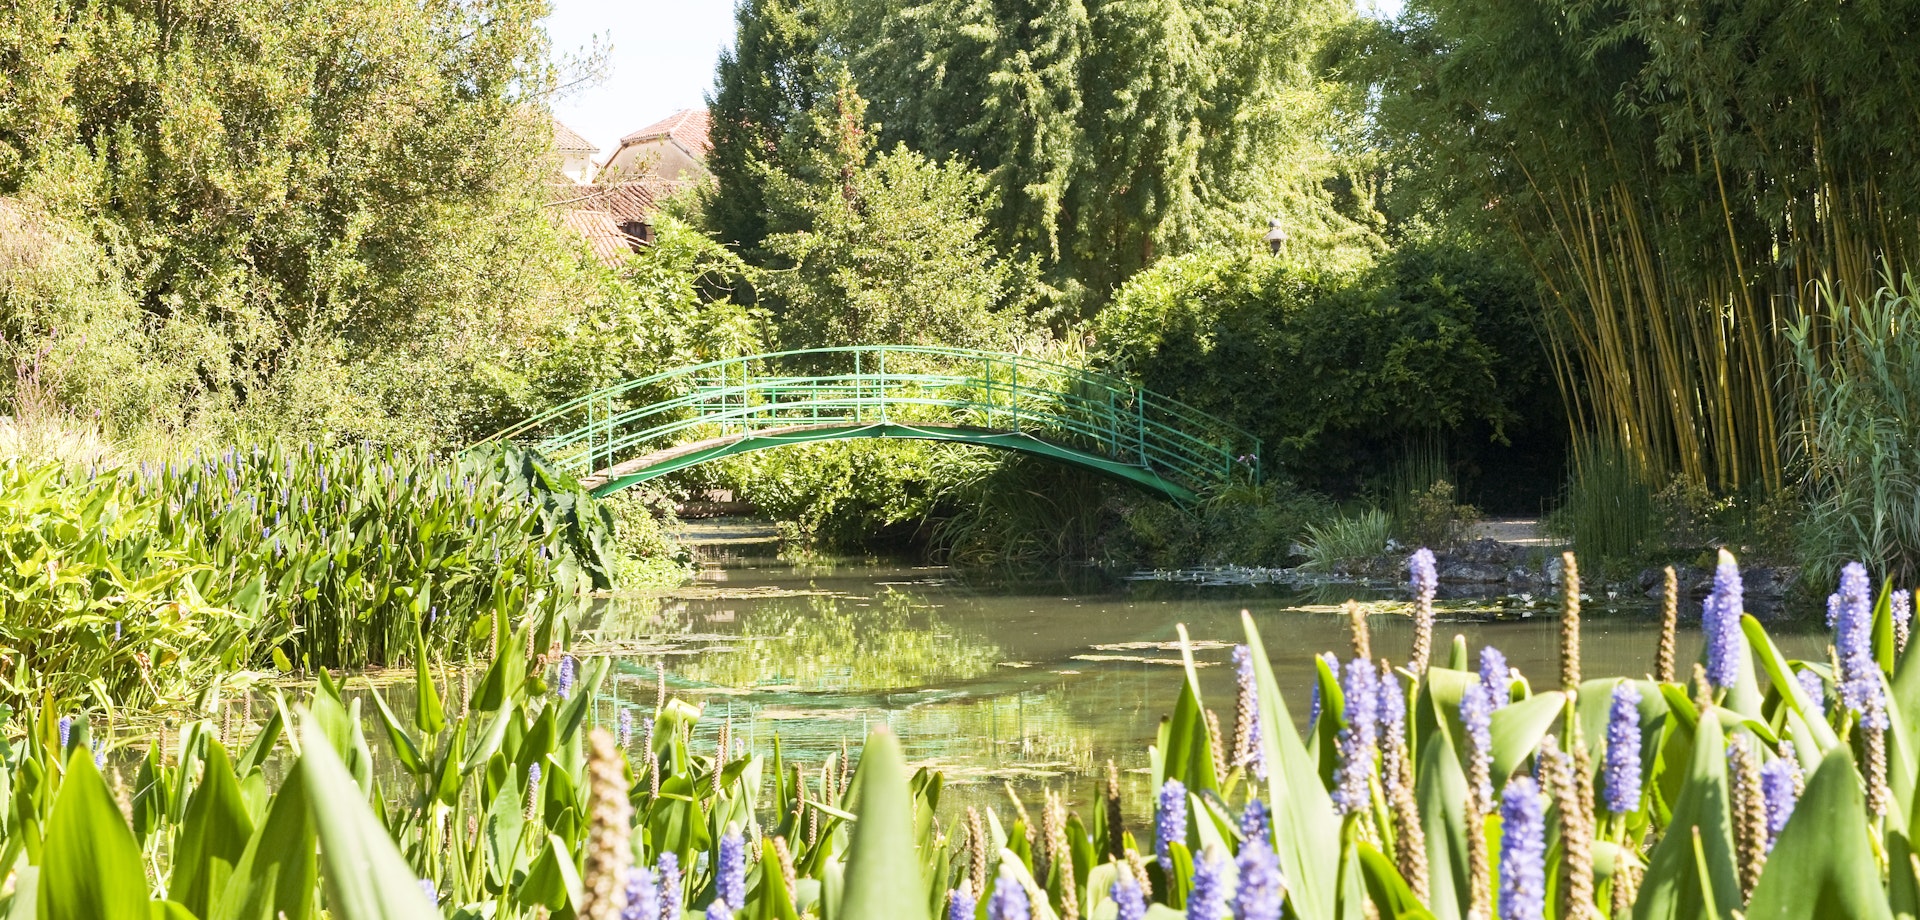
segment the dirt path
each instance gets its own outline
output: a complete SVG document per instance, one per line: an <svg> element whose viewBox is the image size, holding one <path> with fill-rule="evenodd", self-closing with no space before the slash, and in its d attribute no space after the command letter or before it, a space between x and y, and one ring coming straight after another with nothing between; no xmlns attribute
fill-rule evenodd
<svg viewBox="0 0 1920 920"><path fill-rule="evenodd" d="M1541 521L1534 519L1500 519L1484 521L1474 526L1470 535L1475 539L1488 539L1524 546L1553 546L1561 542L1547 534Z"/></svg>

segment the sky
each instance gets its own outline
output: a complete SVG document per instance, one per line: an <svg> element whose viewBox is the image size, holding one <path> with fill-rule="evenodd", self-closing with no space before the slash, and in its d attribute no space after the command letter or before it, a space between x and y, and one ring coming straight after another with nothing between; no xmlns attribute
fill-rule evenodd
<svg viewBox="0 0 1920 920"><path fill-rule="evenodd" d="M597 37L611 48L607 78L596 85L569 94L553 102L556 117L610 154L621 137L684 108L703 106L721 49L731 44L734 35L733 0L554 0L552 14L546 22L556 60L590 46Z"/></svg>
<svg viewBox="0 0 1920 920"><path fill-rule="evenodd" d="M553 103L554 112L561 121L600 147L603 155L611 152L621 137L684 108L702 106L713 79L719 52L734 40L733 0L553 0L553 11L546 23L557 60L592 46L597 39L610 48L608 73L601 83L574 91ZM1391 17L1399 14L1404 0L1359 0L1359 6L1376 16Z"/></svg>

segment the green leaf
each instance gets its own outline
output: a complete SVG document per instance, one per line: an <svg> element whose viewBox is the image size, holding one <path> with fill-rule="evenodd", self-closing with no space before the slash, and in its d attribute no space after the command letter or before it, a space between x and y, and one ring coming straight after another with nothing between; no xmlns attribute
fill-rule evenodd
<svg viewBox="0 0 1920 920"><path fill-rule="evenodd" d="M84 749L75 749L68 763L66 776L55 799L42 852L35 904L37 920L140 920L148 915L147 881L139 849L114 802L113 797Z"/></svg>
<svg viewBox="0 0 1920 920"><path fill-rule="evenodd" d="M1258 685L1263 750L1269 769L1268 801L1274 809L1273 821L1282 867L1291 887L1289 897L1295 915L1306 920L1333 920L1336 901L1332 887L1338 878L1339 846L1329 844L1339 840L1340 824L1315 766L1294 728L1294 723L1275 681L1261 638L1250 614L1242 612L1242 620Z"/></svg>
<svg viewBox="0 0 1920 920"><path fill-rule="evenodd" d="M868 735L852 785L853 799L859 803L860 820L854 824L847 859L844 894L835 920L928 920L929 916L913 837L910 793L897 739L883 728Z"/></svg>
<svg viewBox="0 0 1920 920"><path fill-rule="evenodd" d="M1843 745L1829 751L1811 777L1806 790L1773 848L1745 913L1748 920L1815 920L1844 917L1853 920L1878 920L1892 916L1880 884L1878 866L1871 844L1860 781L1850 751Z"/></svg>
<svg viewBox="0 0 1920 920"><path fill-rule="evenodd" d="M1672 821L1650 855L1648 871L1635 904L1633 920L1702 920L1715 916L1726 918L1739 906L1739 888L1733 843L1723 736L1717 714L1711 710L1701 716L1694 734L1694 747L1688 766L1689 773L1672 814Z"/></svg>
<svg viewBox="0 0 1920 920"><path fill-rule="evenodd" d="M1435 915L1419 902L1395 865L1371 844L1361 839L1357 844L1361 873L1370 901L1378 910L1381 917L1396 920L1435 920Z"/></svg>
<svg viewBox="0 0 1920 920"><path fill-rule="evenodd" d="M1838 737L1821 712L1790 672L1785 658L1780 652L1761 623L1750 614L1742 617L1742 627L1774 689L1787 704L1804 719L1819 750L1825 752L1839 743Z"/></svg>
<svg viewBox="0 0 1920 920"><path fill-rule="evenodd" d="M751 908L742 915L746 920L800 920L794 908L792 893L788 891L785 878L772 840L762 838L761 881L755 896L748 897Z"/></svg>
<svg viewBox="0 0 1920 920"><path fill-rule="evenodd" d="M415 669L415 726L424 737L430 738L440 733L446 725L444 710L429 665L428 650L424 639L416 630Z"/></svg>
<svg viewBox="0 0 1920 920"><path fill-rule="evenodd" d="M313 916L314 893L318 882L317 838L303 771L293 769L275 795L266 816L246 848L219 903L207 920L306 920Z"/></svg>
<svg viewBox="0 0 1920 920"><path fill-rule="evenodd" d="M174 865L168 888L169 899L179 903L196 916L205 916L226 887L235 865L242 859L254 830L224 747L213 739L208 739L203 777L189 801L174 848Z"/></svg>
<svg viewBox="0 0 1920 920"><path fill-rule="evenodd" d="M1415 791L1425 837L1428 861L1429 905L1439 920L1460 920L1470 908L1470 880L1468 875L1465 806L1468 790L1467 781L1448 735L1435 731L1421 751Z"/></svg>
<svg viewBox="0 0 1920 920"><path fill-rule="evenodd" d="M1501 708L1492 714L1490 729L1492 761L1492 780L1497 795L1507 779L1538 747L1541 741L1558 722L1565 709L1566 697L1564 691L1545 691Z"/></svg>
<svg viewBox="0 0 1920 920"><path fill-rule="evenodd" d="M310 809L320 841L330 916L346 920L433 920L440 912L424 898L415 875L395 847L385 827L367 806L362 790L320 730L309 717L301 727L304 749L298 763L310 790Z"/></svg>

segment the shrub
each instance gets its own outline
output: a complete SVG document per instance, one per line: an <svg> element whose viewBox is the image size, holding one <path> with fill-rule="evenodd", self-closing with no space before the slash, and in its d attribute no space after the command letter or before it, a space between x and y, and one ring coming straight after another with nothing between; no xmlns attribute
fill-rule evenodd
<svg viewBox="0 0 1920 920"><path fill-rule="evenodd" d="M1385 512L1377 509L1368 509L1356 515L1337 517L1323 523L1307 525L1304 543L1307 560L1303 567L1313 571L1327 572L1336 570L1343 563L1373 559L1386 551L1391 529L1391 520Z"/></svg>

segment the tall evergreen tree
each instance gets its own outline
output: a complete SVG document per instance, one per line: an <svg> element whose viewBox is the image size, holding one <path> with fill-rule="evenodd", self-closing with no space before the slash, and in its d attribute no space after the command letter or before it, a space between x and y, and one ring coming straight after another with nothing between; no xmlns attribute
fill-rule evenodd
<svg viewBox="0 0 1920 920"><path fill-rule="evenodd" d="M994 225L1006 243L1046 260L1057 284L1082 287L1096 305L1124 278L1166 252L1265 231L1265 220L1247 215L1249 201L1272 197L1270 160L1300 148L1300 134L1323 109L1310 102L1316 87L1310 63L1322 39L1349 9L1333 0L891 0L829 15L826 27L850 53L853 70L879 124L882 143L902 142L932 156L962 158L988 173L999 200ZM1299 173L1324 172L1330 158L1291 155Z"/></svg>
<svg viewBox="0 0 1920 920"><path fill-rule="evenodd" d="M823 47L818 11L805 0L742 0L736 11L737 33L734 48L722 52L708 105L711 117L709 167L717 182L708 200L708 218L722 239L749 251L757 249L771 231L768 207L767 187L770 171L792 172L804 159L800 151L815 149L829 139L809 136L821 120L812 113L831 100L843 69Z"/></svg>

